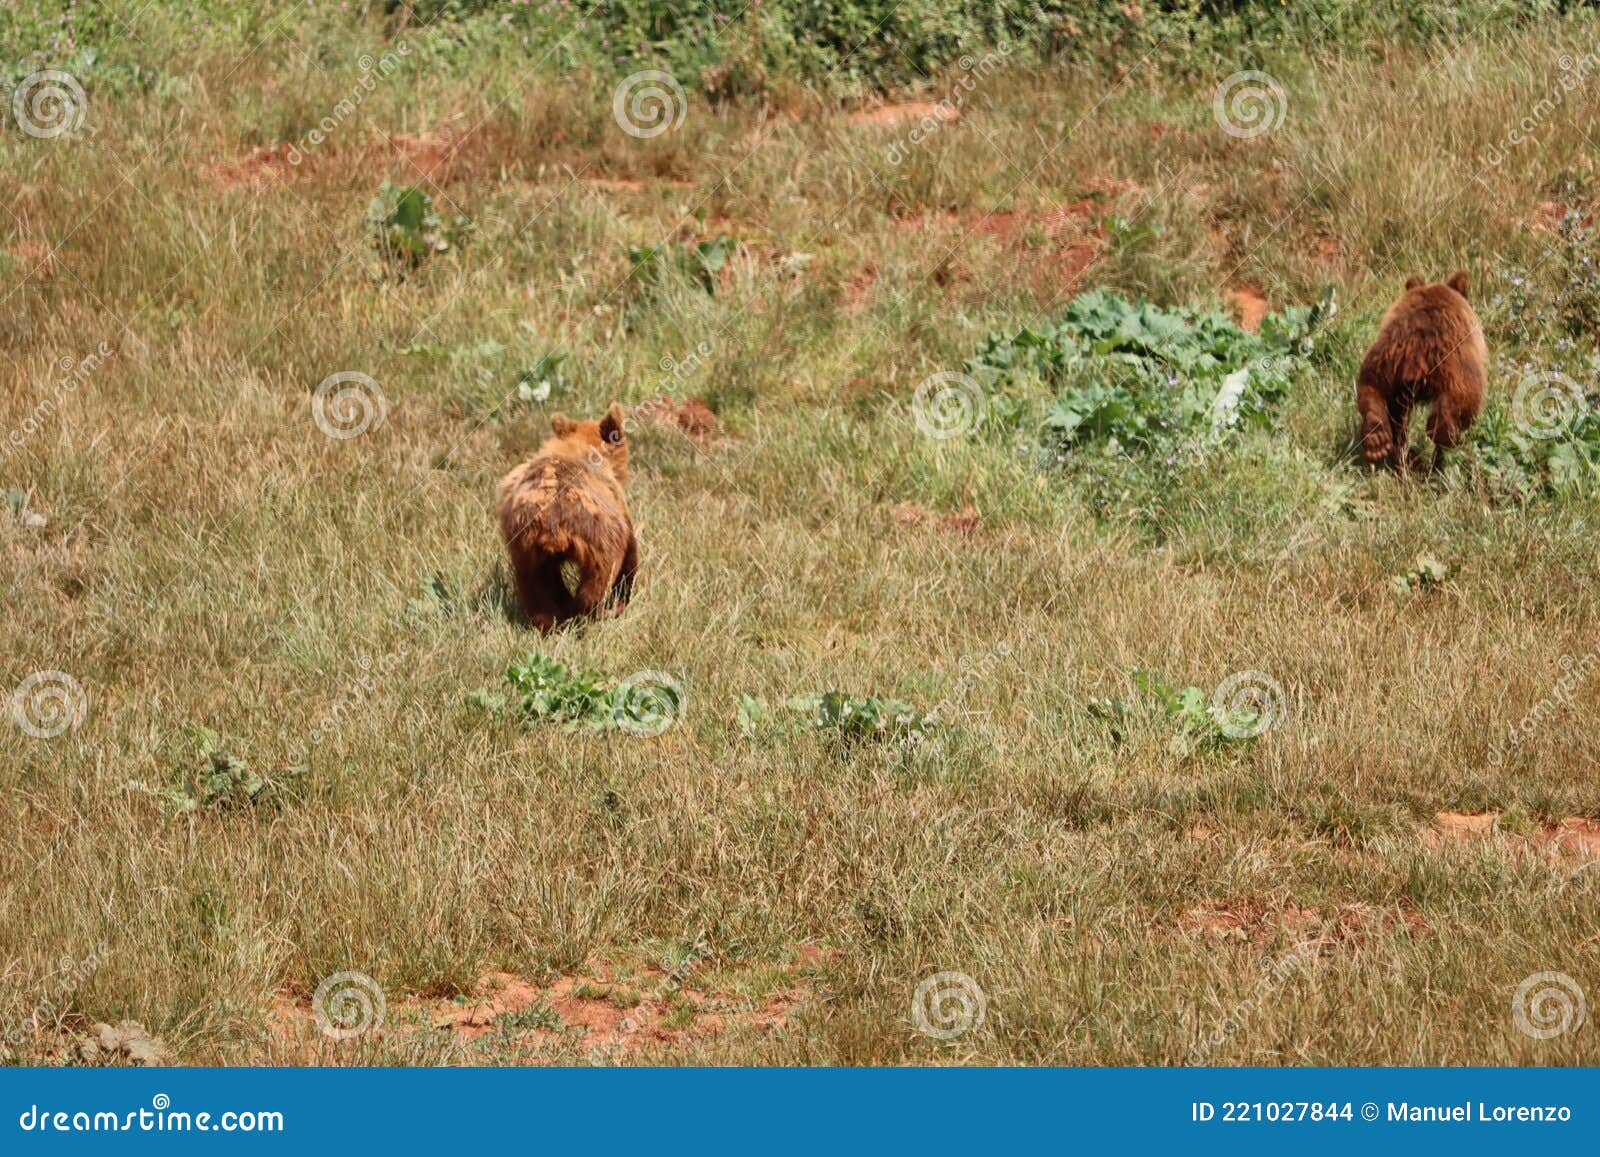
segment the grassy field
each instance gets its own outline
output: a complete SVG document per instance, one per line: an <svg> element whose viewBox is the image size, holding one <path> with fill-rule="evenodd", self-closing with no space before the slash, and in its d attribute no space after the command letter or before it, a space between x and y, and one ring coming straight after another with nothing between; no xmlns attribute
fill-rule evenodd
<svg viewBox="0 0 1600 1157"><path fill-rule="evenodd" d="M288 4L207 32L160 6L122 5L102 56L56 43L66 104L8 107L0 137L0 493L0 688L12 702L0 729L0 1056L21 1063L99 1063L161 1055L190 1063L1347 1064L1600 1063L1600 1030L1579 1008L1599 994L1600 832L1596 577L1600 442L1592 427L1600 258L1587 215L1600 189L1600 25L1566 19L1381 43L1255 52L1236 66L1182 68L1157 51L1107 67L999 45L873 96L798 77L732 96L689 74L633 107L612 76L434 13L402 24ZM614 399L633 409L631 505L645 561L626 613L543 639L517 619L495 522L496 481L546 435L553 411L594 418ZM1045 331L1092 289L1175 308L1174 346L1205 325L1282 377L1248 422L1143 434L1113 415L1086 437L1052 417L1067 391L1114 386L1139 368L1091 350L1066 371L1003 367L987 338ZM1490 404L1471 444L1438 472L1400 481L1357 461L1354 369L1405 278L1466 268L1491 351ZM617 680L671 681L664 726L609 726ZM563 723L506 679L510 666L598 723ZM373 236L414 186L440 221ZM1257 689L1208 711L1219 686ZM91 1048L94 1024L131 1025Z"/></svg>

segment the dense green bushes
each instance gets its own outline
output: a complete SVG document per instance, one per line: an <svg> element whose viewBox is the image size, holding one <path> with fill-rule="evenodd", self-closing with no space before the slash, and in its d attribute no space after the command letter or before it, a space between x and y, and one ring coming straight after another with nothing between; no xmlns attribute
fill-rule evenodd
<svg viewBox="0 0 1600 1157"><path fill-rule="evenodd" d="M1569 9L1593 8L1593 0L1380 0L1355 5L1347 0L1012 0L613 0L595 7L578 0L371 0L309 12L294 22L365 21L414 36L420 26L479 45L492 41L555 69L589 68L605 74L661 65L716 97L766 90L781 78L847 93L913 83L956 64L965 54L1004 42L1022 42L1041 56L1092 62L1123 70L1142 60L1209 68L1221 60L1245 62L1283 48L1339 48L1380 51L1388 43L1485 32ZM0 8L0 68L12 69L25 56L61 64L86 45L127 44L133 24L144 44L162 42L161 31L253 45L269 38L284 1L213 0L145 5L119 0L83 7L61 0L18 0Z"/></svg>

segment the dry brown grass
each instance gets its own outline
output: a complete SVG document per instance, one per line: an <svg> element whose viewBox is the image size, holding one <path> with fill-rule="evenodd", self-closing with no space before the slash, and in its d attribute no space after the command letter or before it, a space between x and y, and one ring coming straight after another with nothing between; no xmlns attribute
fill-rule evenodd
<svg viewBox="0 0 1600 1157"><path fill-rule="evenodd" d="M1473 269L1493 347L1511 341L1496 261L1550 244L1526 222L1569 180L1591 189L1600 104L1572 101L1497 167L1478 159L1549 85L1551 43L1532 37L1420 56L1301 63L1280 129L1241 143L1213 123L1209 88L1134 70L1119 86L1079 73L1008 69L896 166L883 154L905 125L864 123L822 106L691 108L682 130L643 142L618 132L605 95L533 74L424 72L380 90L298 167L275 151L333 105L349 81L266 49L245 69L203 58L182 101L94 92L92 139L0 137L0 244L7 255L0 434L21 426L71 358L116 349L0 467L48 525L27 528L0 509L0 688L39 670L68 671L88 694L83 726L48 741L0 726L0 1014L35 1008L62 966L106 946L101 964L13 1043L25 1060L54 1055L91 1022L138 1019L188 1062L301 1061L276 1020L342 969L368 973L386 993L395 1029L315 1050L318 1062L587 1060L584 1025L516 1027L478 1048L406 1015L504 974L543 993L583 977L637 985L674 1030L617 1059L753 1063L1179 1063L1254 991L1265 958L1313 944L1316 951L1207 1058L1230 1063L1595 1063L1595 1028L1537 1042L1513 1026L1511 994L1529 973L1562 970L1599 993L1600 874L1572 855L1424 838L1436 812L1506 812L1531 826L1600 813L1594 682L1496 766L1488 751L1600 637L1594 599L1593 496L1508 507L1476 491L1366 476L1346 461L1358 345L1407 274ZM1048 317L1091 283L1167 300L1215 300L1248 283L1276 308L1339 287L1346 326L1275 432L1233 450L1163 534L1098 522L1066 483L1037 480L1003 442L924 440L907 410L917 381L961 363L984 333ZM706 443L642 427L631 499L646 558L628 614L542 642L506 614L492 484L543 432L542 409L506 401L519 368L557 351L576 389L550 404L583 415L661 395L664 357L680 362L704 341L711 352L677 392L707 400L728 436ZM466 702L537 646L576 667L669 671L688 691L682 722L656 739L519 728ZM961 694L949 743L911 759L873 746L848 754L799 728L748 741L732 725L738 697L841 688L935 704L1001 643L1010 654ZM1086 709L1138 666L1210 688L1235 670L1265 670L1286 689L1285 722L1245 749L1178 754L1160 722L1138 716L1119 744ZM181 813L156 793L190 776L201 726L270 772L339 704L346 705L295 789L252 806ZM361 230L365 204L383 178L428 187L441 211L475 216L477 237L401 280L383 270ZM741 240L714 298L685 283L647 296L629 281L628 246L723 233ZM977 979L989 1000L985 1026L946 1045L913 1031L909 1003L920 980L946 969ZM340 442L312 422L312 387L346 369L376 378L389 403L383 427ZM1137 246L1051 232L1049 213L1082 202L1160 231ZM660 956L700 942L715 977L663 996ZM1439 589L1403 597L1387 581L1425 549L1453 565ZM1075 243L1093 246L1090 264L1056 260ZM448 597L408 607L435 576ZM368 663L390 669L353 700Z"/></svg>

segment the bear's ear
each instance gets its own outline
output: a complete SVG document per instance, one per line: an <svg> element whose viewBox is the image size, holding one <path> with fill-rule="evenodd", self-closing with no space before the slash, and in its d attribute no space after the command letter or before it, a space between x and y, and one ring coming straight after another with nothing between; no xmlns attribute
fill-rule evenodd
<svg viewBox="0 0 1600 1157"><path fill-rule="evenodd" d="M599 423L600 436L605 444L618 445L624 441L625 411L619 402L613 402Z"/></svg>
<svg viewBox="0 0 1600 1157"><path fill-rule="evenodd" d="M578 424L562 412L553 413L550 420L552 430L557 437L566 437L576 429Z"/></svg>
<svg viewBox="0 0 1600 1157"><path fill-rule="evenodd" d="M1452 274L1446 284L1464 298L1468 296L1468 274L1463 270L1459 270Z"/></svg>
<svg viewBox="0 0 1600 1157"><path fill-rule="evenodd" d="M1410 291L1423 286L1425 282L1423 278L1416 276L1410 276L1405 283L1405 290Z"/></svg>

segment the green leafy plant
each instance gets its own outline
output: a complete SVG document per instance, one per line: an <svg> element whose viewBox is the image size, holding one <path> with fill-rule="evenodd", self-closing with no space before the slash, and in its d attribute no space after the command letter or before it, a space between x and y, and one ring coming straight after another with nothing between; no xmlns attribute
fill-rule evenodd
<svg viewBox="0 0 1600 1157"><path fill-rule="evenodd" d="M385 181L366 210L366 230L383 257L412 266L418 265L428 257L465 243L473 230L470 218L458 215L447 223L435 212L431 196L417 186L400 187Z"/></svg>
<svg viewBox="0 0 1600 1157"><path fill-rule="evenodd" d="M852 697L838 691L792 697L786 702L789 708L803 716L815 730L830 734L849 742L871 739L900 739L922 734L936 726L932 719L918 713L912 705L901 700L876 696Z"/></svg>
<svg viewBox="0 0 1600 1157"><path fill-rule="evenodd" d="M557 393L571 392L572 384L561 369L561 364L565 359L565 355L544 355L537 359L531 366L519 371L516 382L516 395L520 401L531 404L543 403Z"/></svg>
<svg viewBox="0 0 1600 1157"><path fill-rule="evenodd" d="M1406 571L1391 577L1391 584L1402 593L1432 588L1443 582L1449 571L1448 565L1428 555L1424 554L1418 556L1412 566Z"/></svg>
<svg viewBox="0 0 1600 1157"><path fill-rule="evenodd" d="M628 246L628 256L636 283L647 288L659 287L673 277L685 278L700 286L707 294L716 295L719 274L738 247L738 241L724 235L695 243L669 242L653 246Z"/></svg>
<svg viewBox="0 0 1600 1157"><path fill-rule="evenodd" d="M560 1014L547 999L541 998L534 1003L523 1009L501 1013L495 1016L493 1022L498 1029L506 1034L530 1030L559 1031L565 1026Z"/></svg>
<svg viewBox="0 0 1600 1157"><path fill-rule="evenodd" d="M1194 750L1210 750L1251 743L1261 731L1262 718L1258 713L1246 710L1231 710L1210 703L1205 689L1192 685L1177 688L1154 672L1146 669L1135 669L1130 676L1136 687L1159 707L1162 713L1177 729L1170 747L1175 753L1184 754Z"/></svg>
<svg viewBox="0 0 1600 1157"><path fill-rule="evenodd" d="M770 716L770 710L764 699L740 693L736 717L736 723L740 731L747 737L754 737L768 720Z"/></svg>
<svg viewBox="0 0 1600 1157"><path fill-rule="evenodd" d="M188 731L198 750L191 768L177 786L151 786L136 780L128 780L119 790L153 796L171 806L175 814L189 814L204 810L235 810L263 804L279 804L301 784L308 770L304 764L298 764L266 773L259 771L237 746L210 729L197 727Z"/></svg>
<svg viewBox="0 0 1600 1157"><path fill-rule="evenodd" d="M1260 334L1247 333L1218 311L1170 308L1132 301L1110 290L1097 289L1073 299L1060 322L1005 335L991 335L967 363L968 371L986 378L994 389L1036 381L1057 388L1055 404L1043 421L1045 437L1067 448L1099 445L1108 452L1157 453L1180 441L1218 441L1241 427L1266 424L1309 348L1309 333L1334 308L1330 291L1317 307L1297 307L1265 319Z"/></svg>
<svg viewBox="0 0 1600 1157"><path fill-rule="evenodd" d="M1513 406L1500 397L1493 398L1468 437L1477 469L1493 492L1520 500L1587 489L1600 482L1600 390L1579 385L1583 398L1572 396L1570 419L1549 437L1539 437L1517 422ZM1564 380L1576 383L1576 376Z"/></svg>
<svg viewBox="0 0 1600 1157"><path fill-rule="evenodd" d="M598 675L574 672L543 653L535 652L506 668L505 677L512 687L512 708L525 723L561 723L572 729L604 731L615 727L615 684Z"/></svg>

